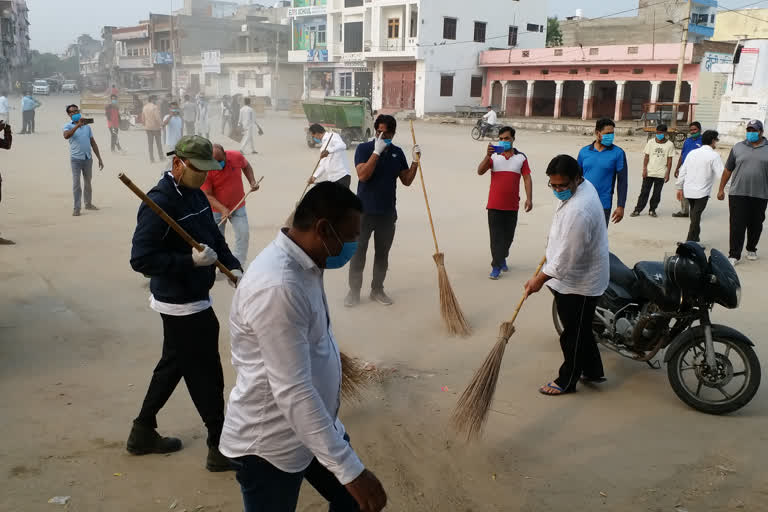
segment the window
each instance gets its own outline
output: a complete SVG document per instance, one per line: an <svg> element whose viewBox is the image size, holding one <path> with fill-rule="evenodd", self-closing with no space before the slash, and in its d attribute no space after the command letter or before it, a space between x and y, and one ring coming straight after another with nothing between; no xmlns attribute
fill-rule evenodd
<svg viewBox="0 0 768 512"><path fill-rule="evenodd" d="M474 22L474 42L485 42L486 38L486 29L487 23L483 22Z"/></svg>
<svg viewBox="0 0 768 512"><path fill-rule="evenodd" d="M205 73L205 85L207 86L211 86L213 82L212 77L213 79L213 75L210 73Z"/></svg>
<svg viewBox="0 0 768 512"><path fill-rule="evenodd" d="M529 57L530 57L530 51L528 50L523 50L522 53L522 57L526 58Z"/></svg>
<svg viewBox="0 0 768 512"><path fill-rule="evenodd" d="M549 74L549 70L547 69L542 69L541 72L542 75L547 75Z"/></svg>
<svg viewBox="0 0 768 512"><path fill-rule="evenodd" d="M513 70L512 70L511 74L514 75L519 75L521 74L519 69L515 69Z"/></svg>
<svg viewBox="0 0 768 512"><path fill-rule="evenodd" d="M590 48L589 51L589 55L598 55L599 53L599 48Z"/></svg>
<svg viewBox="0 0 768 512"><path fill-rule="evenodd" d="M526 30L529 32L539 32L539 28L540 28L538 24L534 24L528 23L526 27Z"/></svg>
<svg viewBox="0 0 768 512"><path fill-rule="evenodd" d="M542 33L544 32L544 27L545 26L541 25L539 27L539 32Z"/></svg>
<svg viewBox="0 0 768 512"><path fill-rule="evenodd" d="M440 90L440 97L451 97L453 94L453 83L454 77L451 75L441 75Z"/></svg>
<svg viewBox="0 0 768 512"><path fill-rule="evenodd" d="M509 26L508 41L508 46L517 46L518 32L518 27L516 26Z"/></svg>
<svg viewBox="0 0 768 512"><path fill-rule="evenodd" d="M339 24L337 34L338 32L338 42L343 42L343 24Z"/></svg>
<svg viewBox="0 0 768 512"><path fill-rule="evenodd" d="M578 74L578 69L569 69L569 74L574 75Z"/></svg>
<svg viewBox="0 0 768 512"><path fill-rule="evenodd" d="M482 93L483 77L481 76L472 76L471 78L470 97L481 97Z"/></svg>
<svg viewBox="0 0 768 512"><path fill-rule="evenodd" d="M710 23L713 24L715 23L715 14L711 14L710 19Z"/></svg>
<svg viewBox="0 0 768 512"><path fill-rule="evenodd" d="M260 74L256 74L255 76L254 74L254 87L257 88L263 88L264 86L264 75Z"/></svg>
<svg viewBox="0 0 768 512"><path fill-rule="evenodd" d="M238 72L237 77L238 87L243 88L246 86L246 73L241 71L242 72Z"/></svg>
<svg viewBox="0 0 768 512"><path fill-rule="evenodd" d="M444 18L443 37L445 39L452 40L456 40L457 26L457 18Z"/></svg>
<svg viewBox="0 0 768 512"><path fill-rule="evenodd" d="M411 21L409 37L414 38L418 36L418 9L412 9L411 14Z"/></svg>
<svg viewBox="0 0 768 512"><path fill-rule="evenodd" d="M563 50L561 49L555 49L554 52L554 56L562 56L563 54Z"/></svg>
<svg viewBox="0 0 768 512"><path fill-rule="evenodd" d="M676 74L677 72L677 68L669 68L669 74Z"/></svg>
<svg viewBox="0 0 768 512"><path fill-rule="evenodd" d="M317 28L316 40L316 44L325 46L326 44L326 25L322 24L324 25L319 25Z"/></svg>
<svg viewBox="0 0 768 512"><path fill-rule="evenodd" d="M400 18L390 18L388 21L388 30L387 34L389 39L398 39L400 36L399 32L400 30Z"/></svg>
<svg viewBox="0 0 768 512"><path fill-rule="evenodd" d="M599 72L599 74L609 74L609 69L600 69Z"/></svg>
<svg viewBox="0 0 768 512"><path fill-rule="evenodd" d="M340 94L343 96L352 96L353 92L352 83L352 72L343 72L339 74L340 86Z"/></svg>
<svg viewBox="0 0 768 512"><path fill-rule="evenodd" d="M638 54L639 51L639 47L635 46L630 46L628 47L627 48L627 54Z"/></svg>
<svg viewBox="0 0 768 512"><path fill-rule="evenodd" d="M358 7L363 6L363 0L345 0L344 5L344 7Z"/></svg>
<svg viewBox="0 0 768 512"><path fill-rule="evenodd" d="M634 68L632 72L634 74L643 74L644 70L643 68Z"/></svg>
<svg viewBox="0 0 768 512"><path fill-rule="evenodd" d="M345 23L344 52L363 52L363 22L349 22L351 23Z"/></svg>

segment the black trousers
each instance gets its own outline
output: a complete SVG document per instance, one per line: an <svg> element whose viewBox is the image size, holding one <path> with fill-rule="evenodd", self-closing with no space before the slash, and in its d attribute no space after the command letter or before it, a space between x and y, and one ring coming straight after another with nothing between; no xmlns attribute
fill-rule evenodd
<svg viewBox="0 0 768 512"><path fill-rule="evenodd" d="M635 209L638 212L642 212L648 202L649 195L651 194L651 190L653 187L653 193L650 199L650 211L655 211L659 204L660 205L662 189L664 185L664 178L658 178L648 177L643 179L641 191Z"/></svg>
<svg viewBox="0 0 768 512"><path fill-rule="evenodd" d="M119 128L109 128L110 133L111 151L113 152L117 149L118 151L122 149L120 145L118 136L119 132Z"/></svg>
<svg viewBox="0 0 768 512"><path fill-rule="evenodd" d="M488 220L490 240L490 246L492 258L491 266L494 268L500 268L505 263L506 259L509 255L509 250L514 239L515 232L518 218L518 211L512 211L488 209Z"/></svg>
<svg viewBox="0 0 768 512"><path fill-rule="evenodd" d="M22 129L21 133L34 133L35 127L35 110L22 111Z"/></svg>
<svg viewBox="0 0 768 512"><path fill-rule="evenodd" d="M345 187L349 188L351 184L351 175L347 175L342 178L334 182Z"/></svg>
<svg viewBox="0 0 768 512"><path fill-rule="evenodd" d="M768 200L751 197L730 195L729 200L730 222L730 246L729 257L740 260L746 233L746 251L755 253L759 242L765 217Z"/></svg>
<svg viewBox="0 0 768 512"><path fill-rule="evenodd" d="M147 138L148 148L150 160L154 162L153 151L153 141L156 143L158 156L158 160L164 160L164 156L162 147L161 136L161 130L146 130Z"/></svg>
<svg viewBox="0 0 768 512"><path fill-rule="evenodd" d="M183 378L195 406L208 430L208 447L218 446L224 420L224 385L223 374L218 347L219 324L212 307L206 310L189 316L171 316L161 314L164 335L162 355L154 371L139 415L135 421L140 424L152 428L157 428L156 416L171 396L179 382Z"/></svg>
<svg viewBox="0 0 768 512"><path fill-rule="evenodd" d="M383 290L385 280L388 268L388 257L394 239L397 215L374 215L362 214L361 231L358 244L358 248L350 263L349 280L350 289L358 291L362 288L363 273L366 262L366 255L371 234L374 238L374 256L372 290Z"/></svg>
<svg viewBox="0 0 768 512"><path fill-rule="evenodd" d="M689 206L690 228L686 240L689 241L700 242L700 233L701 229L700 224L702 215L708 203L709 197L702 197L704 198L687 199Z"/></svg>
<svg viewBox="0 0 768 512"><path fill-rule="evenodd" d="M555 383L566 391L574 390L579 379L583 375L595 379L603 377L604 373L601 357L592 329L592 322L599 297L589 297L577 295L561 294L553 290L559 315L564 329L560 339L564 360Z"/></svg>

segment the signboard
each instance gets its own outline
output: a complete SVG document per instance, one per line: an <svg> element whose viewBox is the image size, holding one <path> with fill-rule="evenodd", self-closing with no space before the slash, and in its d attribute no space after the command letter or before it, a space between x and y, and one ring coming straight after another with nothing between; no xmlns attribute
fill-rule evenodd
<svg viewBox="0 0 768 512"><path fill-rule="evenodd" d="M220 66L221 57L220 50L213 50L209 51L205 51L201 53L202 74L205 75L206 73L221 74L221 64Z"/></svg>
<svg viewBox="0 0 768 512"><path fill-rule="evenodd" d="M173 63L173 55L169 52L158 52L160 51L154 53L154 59L153 57L154 64L164 64L169 65Z"/></svg>
<svg viewBox="0 0 768 512"><path fill-rule="evenodd" d="M734 79L735 83L741 85L752 85L756 73L759 55L759 48L743 48L741 54L740 61L736 68Z"/></svg>
<svg viewBox="0 0 768 512"><path fill-rule="evenodd" d="M311 7L306 7L288 8L288 17L294 18L306 16L322 15L326 15L328 9L324 6L309 6Z"/></svg>
<svg viewBox="0 0 768 512"><path fill-rule="evenodd" d="M328 49L311 49L307 51L307 62L328 62Z"/></svg>
<svg viewBox="0 0 768 512"><path fill-rule="evenodd" d="M706 127L716 127L719 121L722 98L726 92L728 81L728 75L724 73L708 72L705 71L700 73L698 83L697 95L696 100L698 104L695 109L696 120Z"/></svg>
<svg viewBox="0 0 768 512"><path fill-rule="evenodd" d="M724 69L724 66L730 66L733 62L733 57L731 54L711 52L705 52L705 53L701 61L701 72L718 72L718 70Z"/></svg>
<svg viewBox="0 0 768 512"><path fill-rule="evenodd" d="M176 71L174 79L174 89L183 88L189 88L190 84L190 75L189 70L178 68Z"/></svg>

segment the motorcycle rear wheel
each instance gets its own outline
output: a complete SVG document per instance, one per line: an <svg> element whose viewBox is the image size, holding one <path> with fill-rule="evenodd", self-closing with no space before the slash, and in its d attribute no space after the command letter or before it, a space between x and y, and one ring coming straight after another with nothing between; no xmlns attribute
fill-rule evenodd
<svg viewBox="0 0 768 512"><path fill-rule="evenodd" d="M480 129L478 127L474 127L471 132L471 137L475 140L479 140L483 137L482 136Z"/></svg>
<svg viewBox="0 0 768 512"><path fill-rule="evenodd" d="M685 403L696 410L709 414L719 415L734 412L749 403L755 395L759 387L761 378L760 362L752 347L740 340L713 333L713 339L716 355L716 368L713 372L704 361L704 350L705 340L703 336L694 338L677 348L668 361L667 369L669 382L677 396ZM734 365L730 358L733 351L741 360L739 365ZM724 389L733 382L740 384L734 392L732 388Z"/></svg>

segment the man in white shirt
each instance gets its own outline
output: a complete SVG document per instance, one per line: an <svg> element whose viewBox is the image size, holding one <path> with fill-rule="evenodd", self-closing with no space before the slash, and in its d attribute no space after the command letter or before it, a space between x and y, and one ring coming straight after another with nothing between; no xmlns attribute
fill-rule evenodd
<svg viewBox="0 0 768 512"><path fill-rule="evenodd" d="M343 268L355 253L361 228L362 203L352 192L337 184L327 182L319 184L308 192L297 207L292 227L283 229L250 265L234 296L230 317L232 360L237 380L230 395L219 451L234 461L243 497L245 512L264 511L291 512L295 510L302 481L306 480L330 502L330 510L338 512L368 511L379 512L386 504L386 495L378 479L365 468L351 446L343 425L338 417L342 371L339 351L332 329L323 282L324 270Z"/></svg>
<svg viewBox="0 0 768 512"><path fill-rule="evenodd" d="M10 108L9 103L7 97L7 92L3 91L0 94L0 121L4 121L7 124L9 121L9 112Z"/></svg>
<svg viewBox="0 0 768 512"><path fill-rule="evenodd" d="M490 105L486 107L488 111L484 114L482 118L485 124L482 129L483 129L483 136L493 125L497 124L497 115L492 106Z"/></svg>
<svg viewBox="0 0 768 512"><path fill-rule="evenodd" d="M545 283L554 294L558 313L563 326L563 332L560 338L564 359L557 378L539 389L540 393L550 396L573 392L579 379L590 382L604 382L604 371L600 355L592 329L592 323L598 300L607 288L610 276L609 263L609 249L603 207L595 187L583 178L581 168L575 159L567 155L559 155L552 160L547 169L551 187L558 202L549 235L546 252L546 263L539 274L526 283L525 288L527 294L537 293Z"/></svg>
<svg viewBox="0 0 768 512"><path fill-rule="evenodd" d="M678 200L686 199L690 206L690 225L686 241L700 242L700 225L702 214L706 206L714 184L719 182L723 174L724 165L719 155L715 150L719 135L716 130L706 130L700 139L703 146L690 152L679 171L679 175L676 182Z"/></svg>
<svg viewBox="0 0 768 512"><path fill-rule="evenodd" d="M326 132L325 128L319 124L314 124L309 127L310 135L315 143L321 147L321 159L316 171L309 180L309 184L318 183L328 181L334 182L349 188L351 183L351 176L346 154L347 146L339 135L332 132Z"/></svg>
<svg viewBox="0 0 768 512"><path fill-rule="evenodd" d="M196 120L196 127L197 135L207 138L209 138L210 132L209 104L204 95L200 94L198 96Z"/></svg>
<svg viewBox="0 0 768 512"><path fill-rule="evenodd" d="M165 130L165 139L167 152L170 152L174 150L176 145L183 135L183 117L182 119L178 103L174 101L169 104L170 110L163 120L163 126Z"/></svg>
<svg viewBox="0 0 768 512"><path fill-rule="evenodd" d="M250 106L251 102L250 98L244 98L244 106L240 109L239 116L239 122L243 135L240 149L241 153L245 154L245 150L249 145L253 154L258 153L255 149L254 138L255 129L258 125L256 121L255 113L254 109Z"/></svg>

